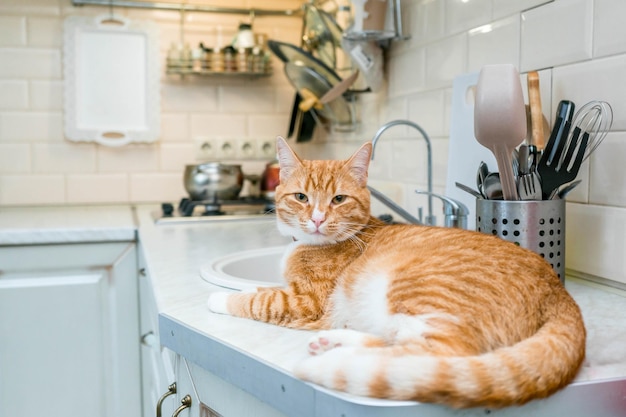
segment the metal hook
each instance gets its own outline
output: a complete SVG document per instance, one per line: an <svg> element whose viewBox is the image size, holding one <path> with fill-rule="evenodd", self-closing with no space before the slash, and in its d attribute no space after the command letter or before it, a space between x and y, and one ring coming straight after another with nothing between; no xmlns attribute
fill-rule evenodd
<svg viewBox="0 0 626 417"><path fill-rule="evenodd" d="M120 26L124 25L124 21L119 18L115 18L114 7L114 0L109 0L108 2L109 14L108 18L102 19L101 23L104 24L116 26Z"/></svg>

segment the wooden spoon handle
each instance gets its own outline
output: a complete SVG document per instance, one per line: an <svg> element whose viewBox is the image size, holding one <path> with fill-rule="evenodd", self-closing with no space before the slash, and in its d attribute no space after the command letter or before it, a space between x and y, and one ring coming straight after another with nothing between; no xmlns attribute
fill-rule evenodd
<svg viewBox="0 0 626 417"><path fill-rule="evenodd" d="M531 132L529 145L534 145L541 151L545 146L545 142L543 118L539 80L539 76L537 71L532 71L527 74L528 90L529 102L531 121Z"/></svg>

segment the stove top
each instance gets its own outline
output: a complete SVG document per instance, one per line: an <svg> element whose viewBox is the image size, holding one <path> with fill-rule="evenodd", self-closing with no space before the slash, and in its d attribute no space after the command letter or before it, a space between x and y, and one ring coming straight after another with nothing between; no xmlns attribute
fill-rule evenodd
<svg viewBox="0 0 626 417"><path fill-rule="evenodd" d="M206 222L236 220L257 219L274 214L274 202L263 198L246 197L234 200L204 200L200 201L187 198L181 199L176 206L171 203L161 203L161 209L152 212L152 216L157 224L169 223Z"/></svg>

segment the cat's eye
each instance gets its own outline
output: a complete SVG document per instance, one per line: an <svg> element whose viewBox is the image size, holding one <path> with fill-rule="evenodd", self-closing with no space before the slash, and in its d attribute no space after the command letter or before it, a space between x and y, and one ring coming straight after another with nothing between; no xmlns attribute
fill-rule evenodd
<svg viewBox="0 0 626 417"><path fill-rule="evenodd" d="M308 197L304 194L302 193L296 193L295 196L296 200L300 202L304 203L308 201Z"/></svg>
<svg viewBox="0 0 626 417"><path fill-rule="evenodd" d="M332 199L332 203L335 204L339 204L346 200L346 196L342 195L337 195Z"/></svg>

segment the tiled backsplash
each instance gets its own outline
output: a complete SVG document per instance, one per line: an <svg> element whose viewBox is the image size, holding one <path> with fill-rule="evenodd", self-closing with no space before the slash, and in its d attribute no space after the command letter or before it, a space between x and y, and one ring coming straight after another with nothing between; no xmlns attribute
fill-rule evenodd
<svg viewBox="0 0 626 417"><path fill-rule="evenodd" d="M108 15L109 7L73 7L70 0L1 0L0 9L0 205L86 204L175 201L186 195L181 181L185 164L198 163L199 146L207 139L241 140L248 138L273 140L276 135L286 133L294 92L283 74L281 63L274 58L274 75L268 78L252 79L166 76L164 71L166 53L172 43L182 40L179 12L115 8L113 13L133 19L154 20L159 25L162 72L161 89L161 136L156 144L108 148L89 143L73 143L64 138L63 113L63 21L68 15ZM185 13L184 40L194 47L201 41L208 46L216 46L219 29L222 33L223 47L231 42L240 21L249 21L248 16L201 13ZM257 16L254 21L254 30L276 40L297 43L301 32L302 18ZM223 3L226 7L284 9L300 8L301 0L233 0ZM246 162L246 167L260 173L266 161ZM195 0L188 3L213 4L218 3Z"/></svg>
<svg viewBox="0 0 626 417"><path fill-rule="evenodd" d="M626 180L621 167L626 157L626 43L626 2L619 0L403 0L405 27L412 39L394 43L387 53L385 89L377 94L362 95L362 123L357 133L337 134L295 146L307 158L348 157L362 141L369 140L381 124L394 119L411 119L426 129L432 139L435 192L445 192L453 79L459 74L478 71L486 63L513 63L522 72L540 70L544 115L551 122L559 100L569 99L580 105L594 98L612 103L615 119L611 133L581 170L582 184L568 196L567 265L577 271L626 283L626 237L623 226L626 218ZM282 64L274 61L274 77L255 81L162 77L161 139L155 144L112 149L90 144L75 144L64 140L62 120L62 21L69 14L103 14L107 8L73 8L69 0L3 0L0 7L0 205L149 202L178 199L183 193L181 175L184 164L196 162L197 144L204 138L269 138L285 133L294 93L282 74ZM404 127L394 127L380 142L370 172L372 183L411 211L427 202L412 190L426 187L424 144ZM188 16L184 26L187 40L192 44L215 41L216 25L235 28L240 18L221 15L197 14ZM180 26L178 13L122 10L126 17L157 20L161 31L161 50L164 55L171 42L179 40ZM254 27L275 39L297 43L302 22L295 18L258 18ZM291 8L299 6L297 0L258 1L262 7ZM228 6L250 6L245 0L232 0ZM250 165L253 170L263 165Z"/></svg>
<svg viewBox="0 0 626 417"><path fill-rule="evenodd" d="M580 106L591 99L607 100L613 106L614 116L612 131L583 167L579 176L584 182L568 198L566 267L585 273L626 283L626 234L623 226L626 219L626 177L623 171L626 154L626 28L623 21L626 11L626 2L619 0L470 0L414 0L403 2L408 31L412 36L409 41L395 43L387 56L387 88L374 100L369 97L364 106L376 105L379 110L378 123L364 123L359 134L344 136L333 135L327 140L333 144L313 144L302 146L302 151L317 157L333 156L346 157L356 148L357 143L372 137L376 126L393 119L409 119L421 125L430 135L433 143L435 191L445 192L452 90L453 79L459 74L479 71L484 64L512 63L523 73L534 69L540 72L544 115L552 123L559 100L570 99ZM410 211L426 206L426 197L414 195L413 189L426 189L425 148L414 132L398 127L389 131L379 143L370 174L371 182ZM442 216L438 205L436 213L441 223Z"/></svg>

